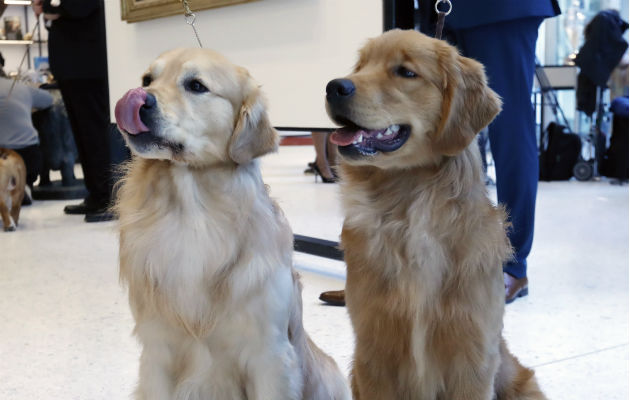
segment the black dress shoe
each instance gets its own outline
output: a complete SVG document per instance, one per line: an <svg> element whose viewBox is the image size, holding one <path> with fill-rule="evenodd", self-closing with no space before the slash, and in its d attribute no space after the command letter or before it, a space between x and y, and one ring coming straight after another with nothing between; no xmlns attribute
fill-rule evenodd
<svg viewBox="0 0 630 400"><path fill-rule="evenodd" d="M104 222L113 220L117 218L116 214L106 209L104 209L97 212L91 212L86 214L84 219L86 223L100 222Z"/></svg>
<svg viewBox="0 0 630 400"><path fill-rule="evenodd" d="M69 205L64 207L64 213L74 215L83 215L93 213L100 213L104 212L108 210L108 204L93 204L89 203L84 200L84 201L78 204L74 205Z"/></svg>
<svg viewBox="0 0 630 400"><path fill-rule="evenodd" d="M75 205L69 205L64 207L64 213L73 215L86 214L91 211L96 211L96 209L92 207L89 207L85 201Z"/></svg>
<svg viewBox="0 0 630 400"><path fill-rule="evenodd" d="M528 281L527 277L520 278L516 278L507 273L504 272L505 296L505 303L509 304L518 298L528 295Z"/></svg>
<svg viewBox="0 0 630 400"><path fill-rule="evenodd" d="M328 291L321 293L319 299L331 305L338 306L345 306L345 290L339 290L337 291Z"/></svg>

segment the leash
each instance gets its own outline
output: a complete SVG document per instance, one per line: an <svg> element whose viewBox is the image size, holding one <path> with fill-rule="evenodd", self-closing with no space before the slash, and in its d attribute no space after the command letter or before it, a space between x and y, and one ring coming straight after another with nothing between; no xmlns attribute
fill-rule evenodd
<svg viewBox="0 0 630 400"><path fill-rule="evenodd" d="M452 4L450 0L437 0L435 4L435 11L438 15L438 18L436 28L435 38L440 39L442 38L442 33L444 25L445 17L451 13L452 9ZM442 3L446 4L448 7L447 11L441 11L438 6Z"/></svg>
<svg viewBox="0 0 630 400"><path fill-rule="evenodd" d="M192 27L195 36L200 48L203 48L203 46L195 24L196 16L191 10L190 8L187 0L181 0L184 10L185 22Z"/></svg>
<svg viewBox="0 0 630 400"><path fill-rule="evenodd" d="M25 61L29 53L29 47L27 46L18 68L16 76L14 78L8 93L7 98L8 99L9 99L15 86L20 74L20 72ZM36 23L30 36L34 39L36 31L39 29L40 19L38 18Z"/></svg>

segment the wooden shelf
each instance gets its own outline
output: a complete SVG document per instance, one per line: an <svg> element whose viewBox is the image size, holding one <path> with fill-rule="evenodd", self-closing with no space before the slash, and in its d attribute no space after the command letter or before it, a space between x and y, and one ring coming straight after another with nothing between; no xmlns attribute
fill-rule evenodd
<svg viewBox="0 0 630 400"><path fill-rule="evenodd" d="M7 5L17 5L30 6L32 3L32 1L26 0L18 0L14 2L7 0L10 2L5 1L4 4Z"/></svg>
<svg viewBox="0 0 630 400"><path fill-rule="evenodd" d="M42 41L26 40L0 40L0 45L30 45L42 43L42 44L46 43L46 41Z"/></svg>
<svg viewBox="0 0 630 400"><path fill-rule="evenodd" d="M7 46L24 46L25 50L25 54L23 60L26 59L28 61L27 65L29 70L31 67L33 50L39 49L38 53L41 58L42 54L42 44L47 43L47 41L41 40L41 29L37 36L33 37L29 40L22 39L18 40L0 39L0 47ZM34 1L28 0L0 0L0 15L2 15L8 6L16 6L22 8L24 15L24 25L25 33L22 35L29 35L29 21L32 14L29 10ZM35 45L38 47L33 48L31 47Z"/></svg>
<svg viewBox="0 0 630 400"><path fill-rule="evenodd" d="M0 44L11 45L30 45L34 43L32 40L0 40Z"/></svg>

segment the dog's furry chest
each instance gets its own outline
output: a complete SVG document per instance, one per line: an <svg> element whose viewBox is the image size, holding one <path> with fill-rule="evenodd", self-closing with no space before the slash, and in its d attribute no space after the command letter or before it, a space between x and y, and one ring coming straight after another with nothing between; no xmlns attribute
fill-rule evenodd
<svg viewBox="0 0 630 400"><path fill-rule="evenodd" d="M346 299L358 342L363 344L361 357L369 360L383 356L394 365L412 364L412 369L397 371L401 389L423 394L418 398L437 398L450 378L455 360L464 356L471 336L494 354L498 348L504 299L501 266L509 255L509 248L503 227L503 213L491 206L482 187L474 187L458 196L448 196L452 191L436 186L407 185L408 190L370 191L368 186L353 185L344 194L346 213L342 241L347 264ZM383 348L378 346L398 340L399 346Z"/></svg>
<svg viewBox="0 0 630 400"><path fill-rule="evenodd" d="M289 364L287 370L297 370L295 352L287 336L290 298L294 295L291 265L291 233L284 219L266 193L258 174L232 177L224 183L215 179L210 182L174 174L170 176L163 172L148 184L145 174L137 176L131 173L122 189L118 206L121 226L120 255L121 279L128 284L130 304L136 323L135 332L143 346L141 371L147 371L148 378L141 377L140 390L146 398L159 399L188 398L233 400L246 398L246 384L251 376L261 376L278 357ZM273 247L261 239L274 242ZM160 394L151 392L156 387ZM149 380L161 377L158 382Z"/></svg>
<svg viewBox="0 0 630 400"><path fill-rule="evenodd" d="M406 202L376 200L382 203L379 207L375 207L375 196L353 193L353 206L347 209L344 227L346 234L342 236L342 243L346 252L357 252L364 253L372 266L384 275L386 279L401 279L410 274L415 279L437 283L443 269L449 262L449 256L445 249L445 242L440 238L441 233L434 224L430 208L418 201Z"/></svg>
<svg viewBox="0 0 630 400"><path fill-rule="evenodd" d="M217 317L213 315L213 305L222 288L219 281L221 268L233 257L233 250L229 243L224 243L216 227L202 219L194 221L187 217L182 217L179 212L171 210L161 215L148 215L121 233L121 278L128 283L130 303L136 319L157 315L174 325L181 326L195 335L208 328L209 323Z"/></svg>
<svg viewBox="0 0 630 400"><path fill-rule="evenodd" d="M196 177L186 169L162 168L158 165L147 170L138 169L142 174L130 173L122 189L118 207L121 221L120 262L121 279L129 285L130 303L137 319L148 314L160 315L176 325L181 324L195 336L204 332L219 318L218 311L225 309L226 302L242 299L261 287L275 269L289 265L290 243L284 244L287 231L282 218L272 212L273 206L256 174L241 173L239 187L229 186L235 179L230 175L222 182L222 175ZM263 230L271 237L282 236L282 246L265 249L252 238L260 237Z"/></svg>
<svg viewBox="0 0 630 400"><path fill-rule="evenodd" d="M218 221L205 213L186 214L179 209L170 209L160 215L138 212L146 215L136 220L135 224L121 233L121 250L133 265L133 270L141 270L145 277L164 283L168 279L185 279L195 281L208 280L233 259L236 251L235 246L228 238L236 238L240 233L226 221Z"/></svg>
<svg viewBox="0 0 630 400"><path fill-rule="evenodd" d="M371 265L383 274L385 279L401 278L407 280L405 272L418 280L431 283L431 287L440 287L447 270L449 275L464 273L485 273L480 270L498 270L511 253L504 229L504 214L502 210L493 207L481 182L470 182L464 190L455 183L449 184L436 179L428 180L413 175L398 174L384 185L374 185L369 181L347 183L342 190L345 212L344 230L347 234L342 236L342 244L346 252L366 253L366 264Z"/></svg>
<svg viewBox="0 0 630 400"><path fill-rule="evenodd" d="M212 305L219 308L216 322L203 333L191 332L166 320L161 313L138 319L135 331L143 345L143 358L151 361L155 366L170 373L169 379L177 383L164 394L165 398L200 399L245 400L247 383L253 375L259 375L261 370L269 368L268 362L278 362L274 357L279 357L297 369L295 352L286 335L289 314L286 303L277 304L274 295L290 299L292 284L290 271L279 269L272 275L263 288L248 300L237 303L227 300Z"/></svg>

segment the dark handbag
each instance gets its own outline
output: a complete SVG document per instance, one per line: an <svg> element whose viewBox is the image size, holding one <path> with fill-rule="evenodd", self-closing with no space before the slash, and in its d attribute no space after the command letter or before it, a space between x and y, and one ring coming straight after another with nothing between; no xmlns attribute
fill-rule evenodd
<svg viewBox="0 0 630 400"><path fill-rule="evenodd" d="M579 158L582 146L580 137L576 134L571 133L569 129L562 125L553 122L548 125L543 137L539 158L540 174L539 178L543 181L568 180L573 176L573 169Z"/></svg>
<svg viewBox="0 0 630 400"><path fill-rule="evenodd" d="M612 133L610 140L610 144L604 155L604 158L601 165L601 174L612 178L616 178L620 180L627 181L629 177L629 138L628 98L616 98L611 105L611 110L613 114Z"/></svg>

